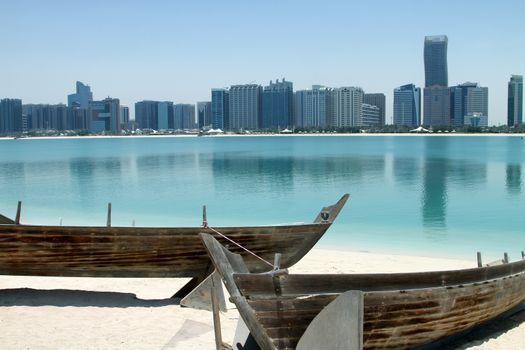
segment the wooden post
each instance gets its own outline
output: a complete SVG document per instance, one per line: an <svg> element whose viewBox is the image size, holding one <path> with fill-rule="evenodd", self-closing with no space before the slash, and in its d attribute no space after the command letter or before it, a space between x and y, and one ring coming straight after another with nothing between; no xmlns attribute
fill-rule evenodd
<svg viewBox="0 0 525 350"><path fill-rule="evenodd" d="M108 203L107 221L107 227L110 227L111 225L111 213L112 207L111 203Z"/></svg>
<svg viewBox="0 0 525 350"><path fill-rule="evenodd" d="M508 254L506 251L504 254L504 263L509 263L509 259Z"/></svg>
<svg viewBox="0 0 525 350"><path fill-rule="evenodd" d="M207 219L206 206L207 205L203 205L203 218L202 227L206 228L207 227L208 227Z"/></svg>
<svg viewBox="0 0 525 350"><path fill-rule="evenodd" d="M220 321L219 304L217 298L216 292L216 288L222 287L217 283L217 279L218 273L215 271L211 276L212 285L211 292L211 298L213 317L214 328L215 338L216 350L222 350L222 337Z"/></svg>
<svg viewBox="0 0 525 350"><path fill-rule="evenodd" d="M280 268L281 259L282 255L281 253L276 253L274 257L274 270L279 270Z"/></svg>
<svg viewBox="0 0 525 350"><path fill-rule="evenodd" d="M23 202L19 201L18 200L17 209L15 220L15 224L18 225L20 224L21 211L21 207L22 203Z"/></svg>
<svg viewBox="0 0 525 350"><path fill-rule="evenodd" d="M482 261L481 252L477 252L477 265L478 267L482 267Z"/></svg>

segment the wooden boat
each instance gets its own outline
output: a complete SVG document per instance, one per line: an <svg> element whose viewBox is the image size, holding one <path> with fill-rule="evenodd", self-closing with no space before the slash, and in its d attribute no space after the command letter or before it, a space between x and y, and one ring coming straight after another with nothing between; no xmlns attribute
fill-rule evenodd
<svg viewBox="0 0 525 350"><path fill-rule="evenodd" d="M190 285L195 286L211 273L212 265L199 237L200 232L212 233L226 246L231 243L217 233L219 233L237 242L262 257L271 258L274 251L283 251L283 266L291 266L301 259L323 235L331 225L348 199L348 194L344 194L336 204L323 208L312 224L300 224L269 226L208 228L204 217L204 227L111 227L111 205L108 209L108 226L90 227L68 226L41 226L20 224L20 202L15 220L0 215L0 275L72 276L89 277L194 277ZM247 266L256 271L264 271L272 268L251 256L244 255ZM247 253L234 245L229 248L242 254Z"/></svg>
<svg viewBox="0 0 525 350"><path fill-rule="evenodd" d="M215 266L252 337L262 350L279 349L342 349L349 350L372 349L405 349L420 348L473 327L504 313L525 301L525 260L510 263L460 270L413 273L375 274L288 274L286 270L278 270L268 273L251 273L241 256L229 251L209 235L202 234L203 240Z"/></svg>

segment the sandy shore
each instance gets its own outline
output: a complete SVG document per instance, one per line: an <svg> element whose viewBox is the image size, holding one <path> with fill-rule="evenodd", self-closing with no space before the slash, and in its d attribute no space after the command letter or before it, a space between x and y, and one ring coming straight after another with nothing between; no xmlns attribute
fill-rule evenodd
<svg viewBox="0 0 525 350"><path fill-rule="evenodd" d="M493 136L498 137L525 137L525 133L462 133L458 132L452 133L439 132L429 133L335 133L325 132L327 133L281 134L276 133L262 134L230 134L228 133L216 135L205 135L206 138L213 137L217 137L221 138L226 137L268 137L272 136L289 137L327 136L365 137L369 136L374 137L394 136L401 137L405 136L418 137L433 137L437 136L464 137L481 137L479 136L489 137ZM199 137L195 134L184 134L168 135L161 134L159 135L154 134L150 135L97 135L75 136L36 136L19 138L18 140L57 140L80 139L101 139L105 138L112 139L117 139L121 138L125 139L136 138L184 138ZM12 140L16 138L12 137L0 137L0 141L5 140Z"/></svg>
<svg viewBox="0 0 525 350"><path fill-rule="evenodd" d="M214 341L212 317L210 312L180 307L170 296L188 280L184 279L113 279L91 278L59 278L0 276L0 338L3 349L214 349ZM332 273L418 271L474 267L475 261L458 260L313 249L301 262L290 270L296 273ZM521 312L498 324L472 334L468 338L457 342L446 349L498 350L525 349L525 312ZM238 315L232 304L228 304L228 312L221 315L223 337L225 341L232 342Z"/></svg>

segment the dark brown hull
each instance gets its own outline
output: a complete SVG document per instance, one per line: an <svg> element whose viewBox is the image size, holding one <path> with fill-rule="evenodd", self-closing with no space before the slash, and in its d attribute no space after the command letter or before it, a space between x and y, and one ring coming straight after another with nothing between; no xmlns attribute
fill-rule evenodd
<svg viewBox="0 0 525 350"><path fill-rule="evenodd" d="M191 277L202 276L208 273L211 263L198 234L204 232L212 234L223 244L244 257L249 267L256 271L266 271L272 268L215 233L209 228L196 227L182 228L96 227L36 226L13 224L19 220L17 214L17 220L13 221L4 217L7 224L0 224L0 275L74 276L83 277ZM220 227L214 229L266 260L272 262L275 251L282 253L282 265L291 266L301 259L323 235L333 222L348 199L348 195L344 195L336 204L324 208L312 224L245 227Z"/></svg>
<svg viewBox="0 0 525 350"><path fill-rule="evenodd" d="M501 265L462 270L417 273L316 275L260 274L247 273L247 268L236 257L225 250L221 253L221 247L204 237L207 248L231 295L243 319L263 350L278 349L295 349L300 339L314 318L331 302L341 294L349 290L363 291L363 349L371 350L388 349L407 349L422 346L457 333L496 317L525 301L525 260Z"/></svg>
<svg viewBox="0 0 525 350"><path fill-rule="evenodd" d="M213 233L208 229L200 228L152 228L96 227L58 227L11 225L0 225L0 274L9 275L112 277L193 277L203 274L211 263L199 238L199 232ZM308 225L232 228L217 228L217 230L267 260L273 260L273 252L278 251L283 252L283 263L288 266L293 265L319 240L330 225L326 224L310 224ZM250 256L245 256L247 264L256 270L263 271L271 268L260 261ZM227 245L228 241L216 235L219 241ZM230 248L239 253L243 252L232 244Z"/></svg>
<svg viewBox="0 0 525 350"><path fill-rule="evenodd" d="M416 290L369 292L364 293L363 349L408 349L426 344L454 334L491 319L513 308L525 300L525 273L517 276L489 281L485 283L450 287L444 287ZM295 349L297 343L315 316L340 294L317 294L302 298L288 296L276 297L249 297L248 303L255 313L258 321L265 330L275 347L272 349Z"/></svg>

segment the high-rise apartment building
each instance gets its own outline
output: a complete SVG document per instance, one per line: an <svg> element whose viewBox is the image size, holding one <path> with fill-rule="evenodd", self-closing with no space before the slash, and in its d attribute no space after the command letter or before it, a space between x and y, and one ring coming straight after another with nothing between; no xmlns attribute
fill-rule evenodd
<svg viewBox="0 0 525 350"><path fill-rule="evenodd" d="M186 130L191 129L195 129L196 126L195 121L195 104L175 104L174 107L175 129Z"/></svg>
<svg viewBox="0 0 525 350"><path fill-rule="evenodd" d="M68 130L89 130L89 109L80 107L68 107Z"/></svg>
<svg viewBox="0 0 525 350"><path fill-rule="evenodd" d="M44 130L74 130L73 120L71 119L72 115L70 113L67 106L63 104L54 105L44 104L28 104L22 106L22 110L27 119L27 130L33 131ZM73 107L72 108L78 109L81 107Z"/></svg>
<svg viewBox="0 0 525 350"><path fill-rule="evenodd" d="M361 107L361 115L359 120L359 124L356 126L368 127L375 126L379 126L381 121L381 110L379 107L365 103L363 103Z"/></svg>
<svg viewBox="0 0 525 350"><path fill-rule="evenodd" d="M394 112L393 121L394 125L419 126L421 123L421 90L413 84L407 84L394 89Z"/></svg>
<svg viewBox="0 0 525 350"><path fill-rule="evenodd" d="M119 99L109 98L109 97L101 101L90 101L89 106L90 132L116 132L120 131L121 124L120 121L120 103Z"/></svg>
<svg viewBox="0 0 525 350"><path fill-rule="evenodd" d="M88 108L90 103L93 99L92 93L89 85L86 85L81 82L77 81L76 84L76 93L68 95L68 107L77 107Z"/></svg>
<svg viewBox="0 0 525 350"><path fill-rule="evenodd" d="M211 106L211 102L197 102L197 116L198 128L200 129L207 128L207 129L212 127L212 119Z"/></svg>
<svg viewBox="0 0 525 350"><path fill-rule="evenodd" d="M158 130L176 129L174 121L174 106L173 102L165 101L155 101L157 106L157 126Z"/></svg>
<svg viewBox="0 0 525 350"><path fill-rule="evenodd" d="M358 87L342 87L334 89L333 94L333 99L334 103L333 110L333 117L331 125L335 127L347 127L362 126L362 106L364 98L364 93L362 89Z"/></svg>
<svg viewBox="0 0 525 350"><path fill-rule="evenodd" d="M448 39L446 35L439 35L437 36L426 36L424 46L424 55L425 77L425 87L430 87L436 85L446 87L448 84L447 51Z"/></svg>
<svg viewBox="0 0 525 350"><path fill-rule="evenodd" d="M151 129L158 130L158 101L144 100L145 101L135 102L135 119L138 129Z"/></svg>
<svg viewBox="0 0 525 350"><path fill-rule="evenodd" d="M229 88L229 112L230 122L229 129L235 130L244 129L252 130L259 128L261 124L262 106L261 100L262 94L262 86L255 84L247 84L243 85L234 85Z"/></svg>
<svg viewBox="0 0 525 350"><path fill-rule="evenodd" d="M294 119L297 126L308 128L309 127L324 127L332 125L334 116L334 93L333 89L319 85L313 85L311 90L300 90L295 93L295 99L294 103L295 107Z"/></svg>
<svg viewBox="0 0 525 350"><path fill-rule="evenodd" d="M365 93L364 96L364 103L376 106L379 108L380 114L380 120L379 125L385 125L385 116L386 98L385 94L381 93Z"/></svg>
<svg viewBox="0 0 525 350"><path fill-rule="evenodd" d="M129 108L126 106L122 106L121 104L120 109L120 118L122 126L128 125L130 120L129 119Z"/></svg>
<svg viewBox="0 0 525 350"><path fill-rule="evenodd" d="M136 127L140 129L148 129L159 130L176 129L174 119L174 111L173 102L167 101L157 101L146 100L135 103L135 117Z"/></svg>
<svg viewBox="0 0 525 350"><path fill-rule="evenodd" d="M23 124L22 101L19 99L12 99L6 98L1 100L0 101L0 134L4 134L14 132L19 132L23 131Z"/></svg>
<svg viewBox="0 0 525 350"><path fill-rule="evenodd" d="M451 94L451 124L459 126L465 125L484 126L488 126L488 87L481 87L476 83L467 82L450 88Z"/></svg>
<svg viewBox="0 0 525 350"><path fill-rule="evenodd" d="M508 126L515 126L523 124L523 75L512 75L508 84Z"/></svg>
<svg viewBox="0 0 525 350"><path fill-rule="evenodd" d="M288 81L283 78L281 82L277 79L274 84L271 80L269 85L264 87L262 97L262 123L261 127L267 129L274 129L291 127L293 123L293 109L294 105L293 94L293 83Z"/></svg>
<svg viewBox="0 0 525 350"><path fill-rule="evenodd" d="M424 124L430 126L451 125L451 88L435 85L431 87L425 87L424 92Z"/></svg>
<svg viewBox="0 0 525 350"><path fill-rule="evenodd" d="M211 90L211 109L212 127L215 129L229 129L230 122L229 103L229 91L226 89L222 89L219 88Z"/></svg>
<svg viewBox="0 0 525 350"><path fill-rule="evenodd" d="M306 105L306 90L302 90L294 92L294 114L293 125L297 127L302 127L304 126L303 117L304 113L304 109Z"/></svg>

